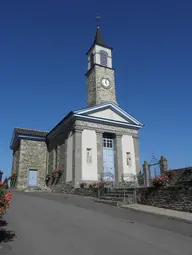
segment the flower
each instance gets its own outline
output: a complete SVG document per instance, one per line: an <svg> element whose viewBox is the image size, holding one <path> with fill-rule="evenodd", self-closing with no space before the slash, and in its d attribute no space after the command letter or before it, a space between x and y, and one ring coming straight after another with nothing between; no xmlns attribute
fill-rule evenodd
<svg viewBox="0 0 192 255"><path fill-rule="evenodd" d="M166 174L166 176L157 177L153 179L152 180L152 184L155 186L159 185L160 186L164 186L169 183L169 178Z"/></svg>
<svg viewBox="0 0 192 255"><path fill-rule="evenodd" d="M57 173L62 173L63 172L62 168L58 168L54 171Z"/></svg>

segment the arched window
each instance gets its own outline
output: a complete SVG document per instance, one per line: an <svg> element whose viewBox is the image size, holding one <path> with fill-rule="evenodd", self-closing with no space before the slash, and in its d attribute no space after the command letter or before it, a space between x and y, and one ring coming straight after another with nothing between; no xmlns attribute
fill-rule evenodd
<svg viewBox="0 0 192 255"><path fill-rule="evenodd" d="M108 57L106 52L103 50L101 50L100 53L100 64L104 66L107 66L107 57Z"/></svg>

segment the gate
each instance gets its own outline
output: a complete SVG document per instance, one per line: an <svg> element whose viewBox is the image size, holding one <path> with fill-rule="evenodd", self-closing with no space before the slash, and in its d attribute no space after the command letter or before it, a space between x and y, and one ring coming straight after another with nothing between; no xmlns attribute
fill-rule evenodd
<svg viewBox="0 0 192 255"><path fill-rule="evenodd" d="M153 153L152 158L151 162L150 160L149 167L150 179L152 179L160 176L161 175L160 172L160 160L157 159Z"/></svg>

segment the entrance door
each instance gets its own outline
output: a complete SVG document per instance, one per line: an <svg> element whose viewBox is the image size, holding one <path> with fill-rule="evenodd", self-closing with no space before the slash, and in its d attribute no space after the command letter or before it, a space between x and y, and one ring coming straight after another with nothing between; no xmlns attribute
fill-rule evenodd
<svg viewBox="0 0 192 255"><path fill-rule="evenodd" d="M115 176L114 161L114 152L113 139L109 138L103 138L103 153L104 175L105 179L114 180Z"/></svg>
<svg viewBox="0 0 192 255"><path fill-rule="evenodd" d="M29 186L34 186L32 187L37 186L37 170L35 169L30 169L29 172Z"/></svg>

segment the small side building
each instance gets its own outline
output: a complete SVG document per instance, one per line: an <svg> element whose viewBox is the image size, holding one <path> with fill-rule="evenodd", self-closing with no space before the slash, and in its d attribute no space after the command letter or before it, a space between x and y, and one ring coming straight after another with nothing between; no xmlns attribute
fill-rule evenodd
<svg viewBox="0 0 192 255"><path fill-rule="evenodd" d="M21 128L15 128L14 130L10 148L12 149L13 153L12 170L12 174L16 173L17 177L16 184L16 188L23 189L29 186L45 186L45 178L47 166L47 151L46 136L48 132L46 132Z"/></svg>

